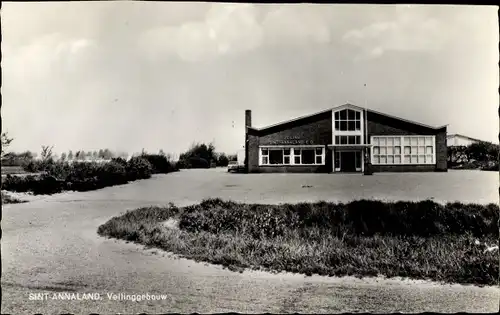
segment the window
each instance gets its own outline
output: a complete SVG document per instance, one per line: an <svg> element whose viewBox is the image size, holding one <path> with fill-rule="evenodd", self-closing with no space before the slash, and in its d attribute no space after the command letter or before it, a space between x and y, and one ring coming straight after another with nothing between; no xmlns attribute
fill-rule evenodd
<svg viewBox="0 0 500 315"><path fill-rule="evenodd" d="M315 164L315 150L313 149L302 149L301 152L302 164Z"/></svg>
<svg viewBox="0 0 500 315"><path fill-rule="evenodd" d="M335 144L340 144L344 145L353 144L361 144L361 136L335 136Z"/></svg>
<svg viewBox="0 0 500 315"><path fill-rule="evenodd" d="M344 131L356 131L360 130L361 124L361 116L360 112L353 110L349 109L345 109L340 111L335 112L335 130Z"/></svg>
<svg viewBox="0 0 500 315"><path fill-rule="evenodd" d="M325 152L323 147L292 148L294 147L286 148L260 148L260 165L323 165Z"/></svg>
<svg viewBox="0 0 500 315"><path fill-rule="evenodd" d="M372 164L435 164L435 136L376 136L371 138L372 148Z"/></svg>
<svg viewBox="0 0 500 315"><path fill-rule="evenodd" d="M284 164L283 161L283 150L281 149L272 149L270 150L269 151L269 164Z"/></svg>
<svg viewBox="0 0 500 315"><path fill-rule="evenodd" d="M294 152L294 164L301 164L301 149L295 149L293 150Z"/></svg>

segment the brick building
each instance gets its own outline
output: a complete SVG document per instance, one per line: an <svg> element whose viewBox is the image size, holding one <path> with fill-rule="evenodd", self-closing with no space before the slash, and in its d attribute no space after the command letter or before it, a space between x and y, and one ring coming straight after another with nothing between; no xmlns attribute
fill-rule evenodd
<svg viewBox="0 0 500 315"><path fill-rule="evenodd" d="M262 128L252 127L251 110L246 110L245 115L246 130L245 161L246 170L250 173L273 172L315 172L319 173L340 172L364 172L367 167L373 172L398 172L447 171L447 131L446 126L436 128L349 104Z"/></svg>

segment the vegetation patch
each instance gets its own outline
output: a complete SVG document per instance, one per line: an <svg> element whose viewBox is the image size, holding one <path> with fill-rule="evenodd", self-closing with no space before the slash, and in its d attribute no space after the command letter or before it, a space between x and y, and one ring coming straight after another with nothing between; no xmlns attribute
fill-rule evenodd
<svg viewBox="0 0 500 315"><path fill-rule="evenodd" d="M188 258L223 265L232 269L248 268L335 276L349 275L362 276L383 275L389 277L397 276L448 282L493 285L498 283L498 251L484 250L490 245L498 244L498 231L499 207L493 204L485 205L450 203L443 205L431 201L411 202L388 202L361 200L344 204L324 202L274 205L245 204L217 199L208 199L197 205L180 208L174 206L141 208L113 218L98 228L99 235L130 241L176 253ZM163 223L169 219L178 221L178 229L170 228Z"/></svg>
<svg viewBox="0 0 500 315"><path fill-rule="evenodd" d="M2 192L1 193L1 200L2 204L12 204L23 203L27 202L11 196L9 194Z"/></svg>
<svg viewBox="0 0 500 315"><path fill-rule="evenodd" d="M15 192L31 192L36 195L41 194L52 194L64 191L89 191L111 186L125 184L131 181L150 178L152 174L163 173L169 173L178 170L173 163L168 160L165 156L157 155L149 155L143 154L143 155L130 158L128 161L122 158L114 158L103 163L93 162L80 162L54 161L53 159L41 160L33 160L24 166L26 171L32 173L43 173L39 175L15 176L9 175L2 179L2 189Z"/></svg>

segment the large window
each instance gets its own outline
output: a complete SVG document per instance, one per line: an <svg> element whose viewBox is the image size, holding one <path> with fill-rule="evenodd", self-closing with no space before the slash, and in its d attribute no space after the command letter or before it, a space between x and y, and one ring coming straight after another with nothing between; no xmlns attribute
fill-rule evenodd
<svg viewBox="0 0 500 315"><path fill-rule="evenodd" d="M260 165L324 165L325 151L324 147L314 147L280 148L264 147L260 149Z"/></svg>
<svg viewBox="0 0 500 315"><path fill-rule="evenodd" d="M335 144L339 145L361 144L361 136L335 136Z"/></svg>
<svg viewBox="0 0 500 315"><path fill-rule="evenodd" d="M339 111L335 112L335 130L340 131L359 131L361 127L361 112L349 109Z"/></svg>
<svg viewBox="0 0 500 315"><path fill-rule="evenodd" d="M435 136L375 136L371 138L372 150L372 164L435 164Z"/></svg>

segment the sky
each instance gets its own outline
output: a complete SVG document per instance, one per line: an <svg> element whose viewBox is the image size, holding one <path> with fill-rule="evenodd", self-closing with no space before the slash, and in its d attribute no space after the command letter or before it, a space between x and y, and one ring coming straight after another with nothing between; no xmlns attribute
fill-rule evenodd
<svg viewBox="0 0 500 315"><path fill-rule="evenodd" d="M219 152L235 153L244 147L244 109L252 109L252 125L261 127L349 103L435 126L448 125L448 132L496 142L499 134L498 8L485 6L354 5L270 4L246 4L107 1L103 2L3 3L1 12L2 50L2 129L14 138L10 149L17 152L28 150L39 152L42 145L54 145L54 152L108 149L132 153L141 151L179 153L189 148L193 142L213 142Z"/></svg>

